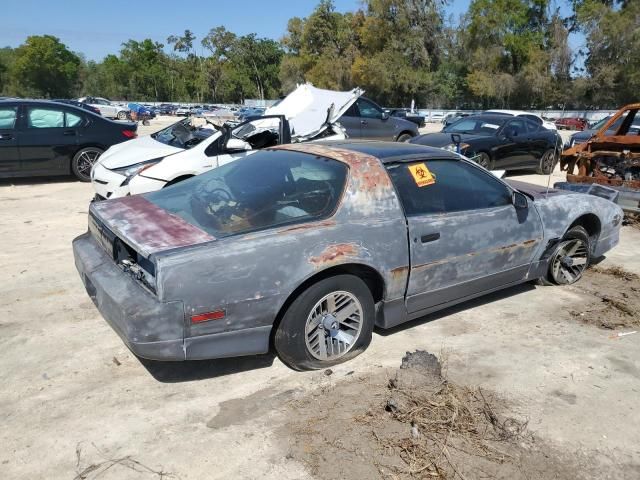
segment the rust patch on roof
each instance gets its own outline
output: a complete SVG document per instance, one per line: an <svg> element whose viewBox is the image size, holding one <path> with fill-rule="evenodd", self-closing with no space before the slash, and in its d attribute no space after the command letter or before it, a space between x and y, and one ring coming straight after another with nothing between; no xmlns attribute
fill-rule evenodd
<svg viewBox="0 0 640 480"><path fill-rule="evenodd" d="M357 257L358 253L358 246L354 243L346 243L342 244L335 244L327 246L318 256L311 257L309 260L310 263L315 265L316 267L328 264L336 263L347 257Z"/></svg>
<svg viewBox="0 0 640 480"><path fill-rule="evenodd" d="M351 174L353 178L355 187L360 191L369 192L392 188L391 180L386 172L379 159L371 155L346 149L316 144L303 143L305 144L290 144L273 147L273 149L295 151L311 154L336 160L345 163L350 166Z"/></svg>

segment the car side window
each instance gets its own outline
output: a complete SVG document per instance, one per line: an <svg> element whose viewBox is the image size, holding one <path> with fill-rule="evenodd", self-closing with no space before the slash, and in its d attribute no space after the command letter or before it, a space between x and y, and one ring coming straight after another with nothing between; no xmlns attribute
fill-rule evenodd
<svg viewBox="0 0 640 480"><path fill-rule="evenodd" d="M0 129L14 129L16 121L17 115L17 107L2 107L0 110Z"/></svg>
<svg viewBox="0 0 640 480"><path fill-rule="evenodd" d="M407 216L450 213L455 212L487 209L511 204L511 193L508 188L488 173L463 161L453 160L431 160L423 162L394 164L387 167L389 173L396 188ZM420 166L425 179L430 174L433 179L432 183L427 182L420 185L419 178L413 175L418 170L417 176L421 175L419 169Z"/></svg>
<svg viewBox="0 0 640 480"><path fill-rule="evenodd" d="M532 121L527 120L525 123L526 125L527 131L530 133L539 132L543 127L542 128L540 124L535 123Z"/></svg>
<svg viewBox="0 0 640 480"><path fill-rule="evenodd" d="M523 119L516 119L508 122L505 127L505 131L508 135L513 136L520 136L526 133L525 122Z"/></svg>
<svg viewBox="0 0 640 480"><path fill-rule="evenodd" d="M75 127L80 126L83 120L81 116L74 113L69 112L65 112L65 126L68 127Z"/></svg>
<svg viewBox="0 0 640 480"><path fill-rule="evenodd" d="M353 103L347 110L343 115L343 116L350 117L360 117L360 114L357 103Z"/></svg>
<svg viewBox="0 0 640 480"><path fill-rule="evenodd" d="M64 128L64 111L48 108L29 107L27 110L27 124L28 128Z"/></svg>
<svg viewBox="0 0 640 480"><path fill-rule="evenodd" d="M365 118L380 119L382 118L382 113L375 105L368 101L361 98L357 100L358 106L360 112L360 116Z"/></svg>
<svg viewBox="0 0 640 480"><path fill-rule="evenodd" d="M538 125L541 125L542 123L542 119L534 115L521 115L521 117Z"/></svg>

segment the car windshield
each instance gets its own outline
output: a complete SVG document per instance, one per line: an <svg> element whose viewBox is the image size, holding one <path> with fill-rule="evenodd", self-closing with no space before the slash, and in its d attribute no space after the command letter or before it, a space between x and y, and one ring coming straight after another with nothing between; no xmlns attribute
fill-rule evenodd
<svg viewBox="0 0 640 480"><path fill-rule="evenodd" d="M185 119L150 135L157 141L167 145L179 148L188 149L193 147L213 134L215 130L198 128L191 125L191 119Z"/></svg>
<svg viewBox="0 0 640 480"><path fill-rule="evenodd" d="M343 191L348 169L345 164L335 160L298 152L271 150L263 150L170 187L145 195L148 200L217 238L325 217L334 211Z"/></svg>
<svg viewBox="0 0 640 480"><path fill-rule="evenodd" d="M455 133L481 135L495 135L502 125L505 123L506 119L491 117L465 117L445 127L442 131L446 133Z"/></svg>

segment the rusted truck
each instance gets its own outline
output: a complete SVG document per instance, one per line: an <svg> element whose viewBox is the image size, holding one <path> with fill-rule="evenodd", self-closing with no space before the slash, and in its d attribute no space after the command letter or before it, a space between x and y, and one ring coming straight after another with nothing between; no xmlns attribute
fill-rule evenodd
<svg viewBox="0 0 640 480"><path fill-rule="evenodd" d="M574 145L563 152L560 160L561 170L567 172L567 181L556 183L555 188L592 193L609 198L617 203L627 212L640 213L640 130L638 130L640 102L623 107L604 124L587 142Z"/></svg>

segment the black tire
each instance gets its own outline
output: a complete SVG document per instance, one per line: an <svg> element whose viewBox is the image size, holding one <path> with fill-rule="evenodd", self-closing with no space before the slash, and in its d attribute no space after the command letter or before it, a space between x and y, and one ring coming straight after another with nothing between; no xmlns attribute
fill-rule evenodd
<svg viewBox="0 0 640 480"><path fill-rule="evenodd" d="M557 161L556 157L555 150L550 149L545 152L541 158L538 166L536 170L536 174L547 175L552 173L555 167Z"/></svg>
<svg viewBox="0 0 640 480"><path fill-rule="evenodd" d="M307 288L289 305L278 327L274 337L274 346L281 360L291 368L299 371L322 369L351 359L363 352L370 343L374 325L375 311L373 297L367 285L359 277L344 274L331 277L321 280ZM343 293L349 294L358 301L361 308L361 315L356 315L360 320L360 326L359 333L352 335L355 339L344 353L325 359L319 359L312 351L313 340L307 340L306 327L314 312L324 312L323 304L318 306L321 300L328 296ZM309 338L315 331L317 343L329 341L333 344L335 336L331 332L336 330L326 330L321 321L315 328L310 329ZM322 318L336 318L325 314ZM327 354L326 343L324 343L325 354ZM340 348L340 342L337 342L338 352ZM340 309L332 313L340 313ZM316 318L324 314L320 313Z"/></svg>
<svg viewBox="0 0 640 480"><path fill-rule="evenodd" d="M540 278L538 283L542 285L567 285L572 284L578 281L591 263L591 249L590 238L585 229L581 226L576 226L568 230L556 247L549 259L549 266L545 277ZM570 245L570 242L579 242L583 245L584 253L579 256L584 258L584 266L575 272L571 273L572 277L570 280L560 270L557 274L558 263L562 264L563 250L563 246ZM577 269L576 264L569 268Z"/></svg>
<svg viewBox="0 0 640 480"><path fill-rule="evenodd" d="M121 111L117 113L117 118L120 120L127 120L128 116L127 112L125 111Z"/></svg>
<svg viewBox="0 0 640 480"><path fill-rule="evenodd" d="M413 138L411 134L407 133L401 133L403 134L399 135L396 141L399 142L408 142Z"/></svg>
<svg viewBox="0 0 640 480"><path fill-rule="evenodd" d="M491 160L489 156L486 152L481 152L477 154L477 158L475 160L477 164L483 167L488 170L492 169L491 168Z"/></svg>
<svg viewBox="0 0 640 480"><path fill-rule="evenodd" d="M71 168L72 172L77 179L83 182L88 182L92 179L90 177L91 169L93 165L104 151L97 147L86 147L79 150L74 156L71 162Z"/></svg>

